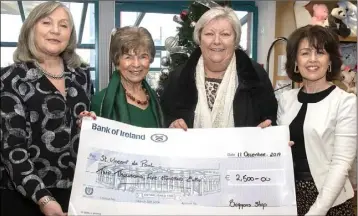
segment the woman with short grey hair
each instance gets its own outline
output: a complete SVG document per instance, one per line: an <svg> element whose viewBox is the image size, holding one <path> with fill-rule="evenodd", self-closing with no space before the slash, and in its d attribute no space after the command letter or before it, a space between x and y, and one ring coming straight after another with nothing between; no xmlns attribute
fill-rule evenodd
<svg viewBox="0 0 358 216"><path fill-rule="evenodd" d="M71 13L67 7L59 2L50 1L39 4L31 11L22 25L16 50L13 57L15 63L1 70L1 117L0 186L0 216L19 215L26 216L47 215L63 215L67 212L76 162L76 155L79 139L79 131L76 124L77 117L82 112L89 109L92 87L88 65L81 62L80 57L75 53L76 43L76 33Z"/></svg>
<svg viewBox="0 0 358 216"><path fill-rule="evenodd" d="M234 44L237 48L239 45L241 37L241 25L240 21L233 10L231 8L227 7L218 7L210 10L203 14L195 25L194 31L193 34L193 38L194 42L198 45L200 45L201 34L203 29L207 23L213 20L221 18L226 19L231 25L233 30L234 36Z"/></svg>
<svg viewBox="0 0 358 216"><path fill-rule="evenodd" d="M164 120L160 105L156 95L147 82L145 78L149 71L150 65L153 61L155 56L155 46L151 35L148 30L142 27L131 27L127 26L114 30L111 35L110 49L109 53L111 61L115 68L107 88L94 95L91 101L91 110L98 116L137 126L151 128L160 128L164 126Z"/></svg>
<svg viewBox="0 0 358 216"><path fill-rule="evenodd" d="M256 126L265 127L276 124L277 101L274 94L272 85L265 70L248 56L239 46L241 31L240 21L232 9L227 7L215 7L203 14L195 25L193 38L199 47L191 55L186 63L170 73L161 98L161 104L168 126L172 128L215 128Z"/></svg>

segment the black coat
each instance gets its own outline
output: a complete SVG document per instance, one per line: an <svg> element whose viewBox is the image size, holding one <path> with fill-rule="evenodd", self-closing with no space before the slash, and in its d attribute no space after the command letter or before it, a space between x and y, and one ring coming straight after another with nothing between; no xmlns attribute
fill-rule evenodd
<svg viewBox="0 0 358 216"><path fill-rule="evenodd" d="M235 50L236 58L237 72L239 84L234 97L233 111L235 127L243 127L256 126L263 121L267 119L272 120L274 126L276 124L277 106L277 101L275 97L272 85L266 72L259 64L251 60L247 54L241 50ZM191 55L187 62L169 74L169 78L164 85L164 89L161 98L161 105L167 122L167 126L176 119L183 118L189 128L193 128L194 118L194 113L198 99L198 93L195 82L195 71L197 63L201 55L201 51L199 47Z"/></svg>

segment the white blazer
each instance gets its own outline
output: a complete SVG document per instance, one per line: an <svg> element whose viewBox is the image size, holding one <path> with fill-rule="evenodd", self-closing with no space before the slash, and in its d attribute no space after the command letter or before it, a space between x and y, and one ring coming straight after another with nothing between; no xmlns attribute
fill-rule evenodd
<svg viewBox="0 0 358 216"><path fill-rule="evenodd" d="M303 129L307 158L311 173L319 194L315 202L306 215L326 215L327 211L332 207L343 203L354 196L354 192L351 184L348 178L348 173L356 156L357 116L357 97L353 94L348 93L337 87L325 98L317 103L308 103ZM298 93L300 89L293 89L283 93L280 97L277 118L278 125L289 125L297 115L302 105L297 98Z"/></svg>

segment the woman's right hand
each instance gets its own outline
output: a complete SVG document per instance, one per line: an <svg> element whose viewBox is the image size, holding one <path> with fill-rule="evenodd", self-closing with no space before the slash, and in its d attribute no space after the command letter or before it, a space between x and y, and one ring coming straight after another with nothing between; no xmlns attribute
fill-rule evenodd
<svg viewBox="0 0 358 216"><path fill-rule="evenodd" d="M49 201L49 202L42 206L40 205L40 209L42 213L46 216L65 216L68 214L63 212L61 207L59 203L56 201ZM42 203L40 198L39 203ZM44 198L43 196L42 200Z"/></svg>
<svg viewBox="0 0 358 216"><path fill-rule="evenodd" d="M82 122L83 117L90 117L94 120L96 120L96 114L92 111L88 112L90 111L84 111L80 113L76 122L78 127L81 128Z"/></svg>
<svg viewBox="0 0 358 216"><path fill-rule="evenodd" d="M188 128L188 127L184 120L182 119L178 119L174 121L170 124L169 128L181 128L185 130L185 132Z"/></svg>

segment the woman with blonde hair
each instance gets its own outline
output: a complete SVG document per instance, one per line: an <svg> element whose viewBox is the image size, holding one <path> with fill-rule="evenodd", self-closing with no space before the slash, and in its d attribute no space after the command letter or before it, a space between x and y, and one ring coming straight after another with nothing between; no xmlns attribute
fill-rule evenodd
<svg viewBox="0 0 358 216"><path fill-rule="evenodd" d="M161 97L161 104L168 126L174 128L214 128L260 126L265 127L276 122L277 103L269 77L263 68L249 57L243 50L239 49L239 45L241 33L241 24L234 11L227 7L215 7L203 14L195 25L194 34L194 40L199 47L191 55L185 64L181 65L174 71L170 73Z"/></svg>
<svg viewBox="0 0 358 216"><path fill-rule="evenodd" d="M78 146L79 132L76 123L77 116L83 111L89 109L92 87L88 65L82 63L80 57L75 53L76 43L76 33L72 16L68 8L61 3L50 1L38 5L31 11L22 26L14 58L15 63L1 70L1 117L0 186L0 216L20 215L25 216L47 215L64 215L68 207L76 160L76 154Z"/></svg>

